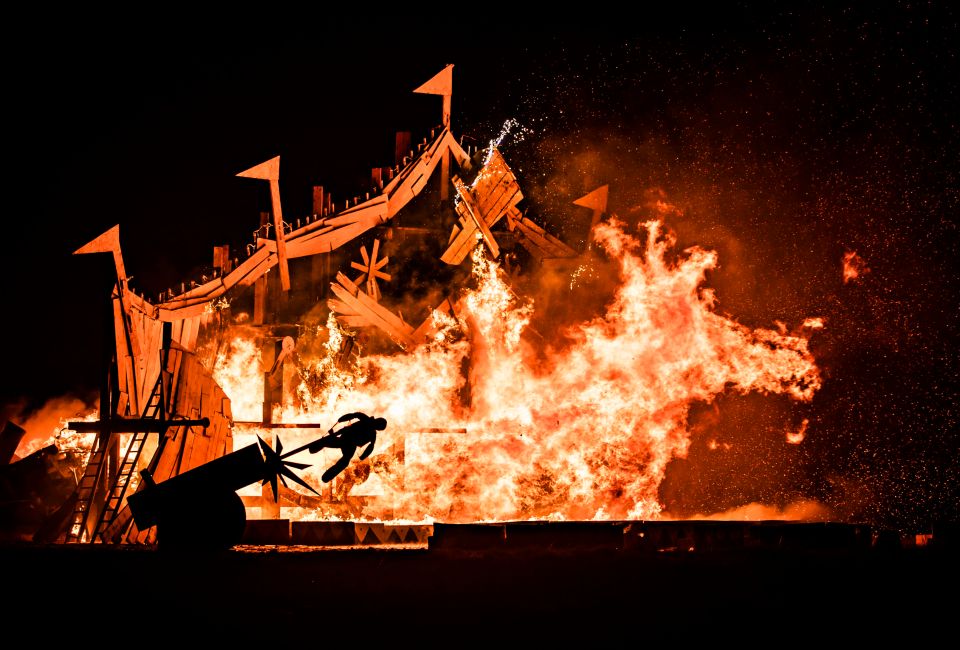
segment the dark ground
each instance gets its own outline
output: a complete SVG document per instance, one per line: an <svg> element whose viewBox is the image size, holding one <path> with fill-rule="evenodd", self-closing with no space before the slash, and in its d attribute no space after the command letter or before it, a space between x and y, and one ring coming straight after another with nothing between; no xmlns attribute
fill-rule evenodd
<svg viewBox="0 0 960 650"><path fill-rule="evenodd" d="M106 647L167 641L190 644L201 638L227 638L244 643L299 639L320 647L332 638L346 637L361 647L472 646L487 638L509 646L518 638L574 640L619 637L641 648L655 638L683 646L701 637L720 645L766 646L800 639L832 644L844 638L855 642L904 638L925 647L952 629L956 612L957 556L942 549L831 551L773 550L650 556L612 551L569 554L543 552L451 554L422 550L278 550L274 547L209 554L176 554L134 548L5 546L0 549L0 566L4 567L4 621L38 641L80 639L85 628Z"/></svg>

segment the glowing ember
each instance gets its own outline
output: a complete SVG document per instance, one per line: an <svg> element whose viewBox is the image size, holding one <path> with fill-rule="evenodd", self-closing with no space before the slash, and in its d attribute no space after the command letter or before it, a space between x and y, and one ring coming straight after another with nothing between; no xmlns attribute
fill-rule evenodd
<svg viewBox="0 0 960 650"><path fill-rule="evenodd" d="M870 271L862 257L853 251L848 251L843 255L842 266L842 276L844 284L856 280L866 274Z"/></svg>
<svg viewBox="0 0 960 650"><path fill-rule="evenodd" d="M804 419L802 422L800 427L797 431L793 432L788 431L786 434L786 442L790 444L799 445L805 438L810 419Z"/></svg>
<svg viewBox="0 0 960 650"><path fill-rule="evenodd" d="M476 286L461 299L459 324L448 317L435 341L405 354L361 357L354 368L338 369L334 361L339 330L329 321L330 345L320 359L302 360L304 381L281 415L284 421L334 422L343 412L362 411L387 418L390 423L373 456L378 498L369 501L363 514L370 517L459 521L533 519L651 518L659 514L658 490L670 459L685 455L691 440L687 420L692 404L711 401L724 391L782 393L801 401L810 400L821 383L806 337L772 329L752 329L716 312L714 292L702 286L706 272L717 265L717 253L694 247L673 258L674 238L662 234L658 220L643 224L643 240L628 234L622 222L598 225L595 240L619 268L618 288L603 314L565 330L561 346L545 347L539 338L525 336L535 305L512 294L498 265L483 257L480 247L473 257ZM218 375L236 405L260 405L263 383L250 349L236 342L218 365ZM305 454L296 459L315 463L305 477L317 483L325 459ZM282 432L285 448L304 443L317 433ZM822 321L808 318L800 332L822 328ZM224 380L226 367L237 373Z"/></svg>

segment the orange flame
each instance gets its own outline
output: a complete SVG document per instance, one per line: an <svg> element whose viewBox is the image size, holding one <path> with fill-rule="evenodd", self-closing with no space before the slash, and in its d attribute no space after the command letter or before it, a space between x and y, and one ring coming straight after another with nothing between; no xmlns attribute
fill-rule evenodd
<svg viewBox="0 0 960 650"><path fill-rule="evenodd" d="M842 264L842 273L843 283L846 284L857 279L866 274L870 271L865 262L855 251L848 251L843 255Z"/></svg>
<svg viewBox="0 0 960 650"><path fill-rule="evenodd" d="M255 339L245 336L238 336L233 339L224 350L219 353L215 362L213 376L230 398L233 417L236 420L259 421L262 417L263 391L263 371L258 348Z"/></svg>
<svg viewBox="0 0 960 650"><path fill-rule="evenodd" d="M800 428L795 432L788 431L786 434L786 442L789 444L799 445L805 438L810 419L804 419L801 424Z"/></svg>
<svg viewBox="0 0 960 650"><path fill-rule="evenodd" d="M514 295L497 264L485 258L479 248L473 259L477 288L464 295L461 323L448 318L435 340L406 354L366 356L345 372L332 363L337 347L331 346L321 358L305 362L305 372L324 379L303 384L281 415L284 421L334 422L343 412L362 411L387 418L389 423L371 459L394 458L380 465L379 500L368 501L365 512L370 517L452 521L532 519L652 518L661 512L657 492L671 458L685 455L691 440L686 418L694 402L709 402L724 391L782 393L802 402L811 399L821 382L805 333L794 335L773 329L751 329L715 311L716 296L703 285L706 272L717 265L717 253L695 247L668 262L674 239L662 233L659 220L643 224L644 240L629 235L621 221L598 225L595 240L619 266L619 286L605 313L566 330L564 346L539 350L525 335L535 305ZM217 366L241 373L223 384L235 404L258 403L263 386L250 373L257 365L226 358ZM317 433L283 433L285 447L304 443ZM317 456L299 459L316 463L305 476L315 482L324 465ZM340 332L330 323L331 343ZM807 321L810 330L823 324Z"/></svg>

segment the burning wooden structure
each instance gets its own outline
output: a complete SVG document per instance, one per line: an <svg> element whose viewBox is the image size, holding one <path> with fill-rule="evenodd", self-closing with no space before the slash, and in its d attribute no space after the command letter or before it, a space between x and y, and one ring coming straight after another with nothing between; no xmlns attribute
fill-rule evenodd
<svg viewBox="0 0 960 650"><path fill-rule="evenodd" d="M133 522L127 498L144 487L137 474L145 468L158 484L232 452L234 420L230 399L198 357L198 342L204 329L218 324L222 309L238 292L253 286L252 326L259 331L265 375L262 421L244 423L268 429L284 426L273 422L273 407L283 396L283 368L296 349L296 325L283 322L296 310L289 295L305 285L314 302L325 299L323 285L330 280L329 308L344 329L377 328L405 351L429 340L437 329L431 317L416 326L382 305L380 281L391 281L385 244L402 229L391 224L429 185L439 169L439 221L452 200L456 221L439 261L459 266L478 244L487 248L491 257L500 257L504 239L521 246L536 260L575 257L578 253L535 222L517 207L523 197L517 178L495 146L473 152L464 149L451 130L452 64L413 92L442 96L442 123L412 150L408 133L398 134L395 166L373 168L371 178L374 188L363 197L336 203L323 187L314 187L313 215L285 221L280 198L280 156L274 157L237 175L269 182L272 211L264 214L243 259L231 257L229 246L215 246L211 274L167 291L153 301L133 291L123 262L117 225L77 250L76 254L111 253L117 270L109 308L114 326L111 357L101 393L100 421L94 425L75 424L77 428L96 432L96 442L74 498L64 507L61 539L70 542L154 542L155 529L140 530ZM318 498L281 487L277 496L268 484L260 497L244 497L247 507L260 507L264 518L278 518L280 504L312 507L321 502L340 501L346 515L359 513L359 504L351 502L343 483L357 479L347 476ZM333 253L373 233L372 247L359 246L362 261L349 264L361 274L353 279L343 272L331 273ZM594 225L606 208L606 185L576 202L592 210ZM459 307L453 290L436 309L455 316ZM382 462L403 460L402 442ZM409 229L419 235L439 233L442 228ZM350 355L348 338L342 355Z"/></svg>

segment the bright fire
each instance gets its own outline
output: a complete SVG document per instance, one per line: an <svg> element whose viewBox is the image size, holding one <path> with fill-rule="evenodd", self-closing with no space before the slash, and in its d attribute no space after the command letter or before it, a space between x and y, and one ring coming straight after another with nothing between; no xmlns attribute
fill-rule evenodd
<svg viewBox="0 0 960 650"><path fill-rule="evenodd" d="M799 445L805 438L810 419L805 418L802 422L801 425L797 431L788 431L786 434L786 442L789 444Z"/></svg>
<svg viewBox="0 0 960 650"><path fill-rule="evenodd" d="M842 273L843 283L846 284L859 278L866 274L870 271L862 257L858 255L855 251L848 251L843 255L842 264Z"/></svg>
<svg viewBox="0 0 960 650"><path fill-rule="evenodd" d="M618 287L604 314L566 329L563 344L551 348L526 333L535 305L514 295L502 271L478 250L473 257L476 287L463 296L459 323L447 318L434 342L403 354L361 357L355 368L336 370L334 338L341 334L332 320L328 325L332 343L319 359L301 359L302 384L278 416L279 420L323 423L323 431L280 430L286 449L313 440L345 412L360 411L387 418L389 425L377 444L370 483L377 483L363 511L366 518L453 521L532 519L652 518L659 515L658 489L671 458L684 456L690 443L689 410L697 402L710 402L723 391L782 393L802 402L810 400L820 385L819 373L808 347L808 334L823 323L809 319L796 335L775 329L751 329L717 312L714 292L703 286L706 272L717 266L717 253L695 247L674 256L674 241L656 220L643 224L640 239L629 234L621 221L598 225L595 239L619 269ZM263 373L244 343L238 343L218 362L215 376L232 398L235 419L258 419ZM319 474L337 457L303 454L295 460L314 463L304 477L319 488Z"/></svg>

